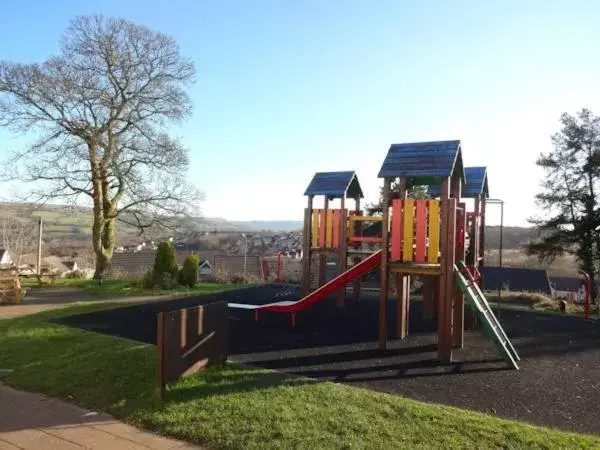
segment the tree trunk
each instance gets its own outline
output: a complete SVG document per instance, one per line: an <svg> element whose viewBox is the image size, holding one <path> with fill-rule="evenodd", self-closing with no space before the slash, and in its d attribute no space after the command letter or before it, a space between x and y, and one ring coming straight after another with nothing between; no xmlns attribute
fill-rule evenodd
<svg viewBox="0 0 600 450"><path fill-rule="evenodd" d="M94 249L96 257L96 265L94 279L101 279L103 276L111 261L116 241L116 219L113 218L107 219L103 217L98 219L95 214L94 219L93 233Z"/></svg>
<svg viewBox="0 0 600 450"><path fill-rule="evenodd" d="M94 279L99 280L103 278L104 273L108 267L110 262L110 259L106 257L106 255L102 252L98 252L100 253L96 253L96 259L95 268Z"/></svg>

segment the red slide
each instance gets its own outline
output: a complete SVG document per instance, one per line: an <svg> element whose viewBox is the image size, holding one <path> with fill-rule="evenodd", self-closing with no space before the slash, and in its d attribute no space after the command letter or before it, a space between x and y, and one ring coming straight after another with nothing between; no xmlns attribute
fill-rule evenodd
<svg viewBox="0 0 600 450"><path fill-rule="evenodd" d="M366 273L378 265L381 261L382 250L379 250L334 278L322 286L298 301L292 302L282 302L272 303L260 306L257 309L264 311L284 312L293 313L311 307L312 305L325 298L332 293L341 288L354 279Z"/></svg>

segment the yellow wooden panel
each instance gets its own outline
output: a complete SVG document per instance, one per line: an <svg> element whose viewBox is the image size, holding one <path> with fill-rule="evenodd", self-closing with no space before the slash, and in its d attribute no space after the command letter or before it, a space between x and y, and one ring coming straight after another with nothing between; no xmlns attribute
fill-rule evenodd
<svg viewBox="0 0 600 450"><path fill-rule="evenodd" d="M360 221L375 222L379 222L383 221L383 217L379 216L352 216L354 221Z"/></svg>
<svg viewBox="0 0 600 450"><path fill-rule="evenodd" d="M314 248L319 246L318 237L319 239L319 211L320 210L316 209L312 211L312 241L311 246Z"/></svg>
<svg viewBox="0 0 600 450"><path fill-rule="evenodd" d="M333 228L333 210L329 209L328 208L326 215L326 242L325 247L327 248L331 248L332 246Z"/></svg>
<svg viewBox="0 0 600 450"><path fill-rule="evenodd" d="M429 242L427 253L427 261L430 263L437 263L438 261L439 248L440 230L440 205L438 200L429 200L429 228L428 232Z"/></svg>
<svg viewBox="0 0 600 450"><path fill-rule="evenodd" d="M347 219L347 237L350 238L354 236L354 228L355 220L353 215L349 215Z"/></svg>
<svg viewBox="0 0 600 450"><path fill-rule="evenodd" d="M413 245L414 223L414 200L410 199L406 199L404 202L403 222L403 256L402 260L405 262L413 261Z"/></svg>

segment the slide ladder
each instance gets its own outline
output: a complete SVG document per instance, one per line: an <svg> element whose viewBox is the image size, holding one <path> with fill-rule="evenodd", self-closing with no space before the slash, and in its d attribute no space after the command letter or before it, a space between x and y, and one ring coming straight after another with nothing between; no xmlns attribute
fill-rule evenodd
<svg viewBox="0 0 600 450"><path fill-rule="evenodd" d="M454 267L454 273L460 289L465 295L469 303L473 308L484 325L505 360L511 364L515 369L519 369L517 362L520 358L493 312L483 293L478 285L474 281L464 262L459 260Z"/></svg>

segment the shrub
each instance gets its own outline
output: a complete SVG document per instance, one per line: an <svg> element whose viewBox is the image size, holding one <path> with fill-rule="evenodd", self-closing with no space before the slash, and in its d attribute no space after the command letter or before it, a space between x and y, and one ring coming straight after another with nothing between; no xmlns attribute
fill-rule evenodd
<svg viewBox="0 0 600 450"><path fill-rule="evenodd" d="M85 272L81 270L75 270L70 272L65 275L65 278L70 279L84 279L88 278L86 272Z"/></svg>
<svg viewBox="0 0 600 450"><path fill-rule="evenodd" d="M141 283L142 287L146 289L150 289L154 288L155 284L155 280L154 275L152 270L149 270L144 276L141 281Z"/></svg>
<svg viewBox="0 0 600 450"><path fill-rule="evenodd" d="M159 245L157 250L153 267L150 271L146 273L142 280L142 284L144 288L151 289L157 288L164 289L171 289L177 286L178 277L179 273L176 260L175 254L171 245L169 242L162 242Z"/></svg>
<svg viewBox="0 0 600 450"><path fill-rule="evenodd" d="M158 245L153 268L153 274L158 277L162 274L167 273L176 278L178 273L177 263L175 253L170 243L171 242L163 242Z"/></svg>
<svg viewBox="0 0 600 450"><path fill-rule="evenodd" d="M234 284L244 284L245 282L244 276L236 275L231 278L231 283Z"/></svg>
<svg viewBox="0 0 600 450"><path fill-rule="evenodd" d="M184 286L190 287L194 287L198 280L199 260L197 256L190 255L185 258L182 269L179 273L179 283Z"/></svg>

